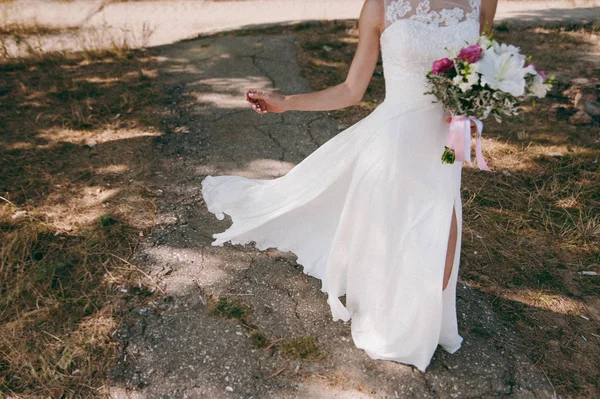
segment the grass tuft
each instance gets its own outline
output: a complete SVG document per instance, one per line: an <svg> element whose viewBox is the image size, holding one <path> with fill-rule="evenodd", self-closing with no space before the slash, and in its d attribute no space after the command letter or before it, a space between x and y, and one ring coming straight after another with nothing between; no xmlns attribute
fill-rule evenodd
<svg viewBox="0 0 600 399"><path fill-rule="evenodd" d="M278 348L283 355L295 359L306 361L321 361L326 358L326 354L320 349L314 336L304 337L286 339L281 343L278 344Z"/></svg>
<svg viewBox="0 0 600 399"><path fill-rule="evenodd" d="M217 298L210 297L209 302L209 308L211 314L218 316L238 320L247 331L252 342L255 347L267 349L273 347L283 356L292 359L315 362L324 360L327 356L319 347L315 337L285 338L269 337L261 331L256 325L251 322L250 317L251 310L249 305L243 302L237 298L231 299L225 296Z"/></svg>
<svg viewBox="0 0 600 399"><path fill-rule="evenodd" d="M252 322L250 317L251 313L251 309L249 305L237 298L230 299L229 297L223 296L216 298L210 295L209 300L209 305L210 313L213 315L237 320L246 330L252 341L253 345L259 348L267 348L272 341L254 324Z"/></svg>
<svg viewBox="0 0 600 399"><path fill-rule="evenodd" d="M247 324L247 318L249 314L249 307L237 299L230 300L226 297L220 297L214 307L212 311L213 314L221 316L228 318L237 319Z"/></svg>

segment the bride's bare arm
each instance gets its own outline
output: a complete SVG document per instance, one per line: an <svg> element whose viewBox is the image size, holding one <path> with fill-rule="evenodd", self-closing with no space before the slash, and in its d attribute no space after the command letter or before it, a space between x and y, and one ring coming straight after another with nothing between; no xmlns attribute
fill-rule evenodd
<svg viewBox="0 0 600 399"><path fill-rule="evenodd" d="M481 2L480 23L480 33L483 33L485 31L489 32L492 28L495 15L497 7L498 0L486 0Z"/></svg>
<svg viewBox="0 0 600 399"><path fill-rule="evenodd" d="M379 40L383 25L383 11L382 0L365 0L359 19L359 43L347 76L344 82L326 89L305 94L283 95L264 90L250 89L247 94L247 98L252 108L258 113L275 112L282 112L291 110L308 111L324 111L344 108L360 102L371 80L379 55Z"/></svg>

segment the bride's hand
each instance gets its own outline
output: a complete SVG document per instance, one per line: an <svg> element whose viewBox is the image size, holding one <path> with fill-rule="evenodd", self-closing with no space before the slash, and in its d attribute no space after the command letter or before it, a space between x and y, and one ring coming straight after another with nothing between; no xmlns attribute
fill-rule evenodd
<svg viewBox="0 0 600 399"><path fill-rule="evenodd" d="M286 111L284 107L285 96L272 92L254 89L249 89L246 94L246 99L250 104L251 108L256 112L260 114L264 114L268 112L275 113L280 113Z"/></svg>

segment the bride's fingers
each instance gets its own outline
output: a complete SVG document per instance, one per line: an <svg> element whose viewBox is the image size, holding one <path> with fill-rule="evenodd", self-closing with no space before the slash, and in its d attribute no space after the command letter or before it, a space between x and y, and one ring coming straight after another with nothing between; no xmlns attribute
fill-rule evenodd
<svg viewBox="0 0 600 399"><path fill-rule="evenodd" d="M262 110L261 106L259 105L261 104L256 103L252 103L251 106L254 111L258 113L260 113Z"/></svg>
<svg viewBox="0 0 600 399"><path fill-rule="evenodd" d="M263 101L256 100L252 100L250 103L251 108L256 112L260 114L268 113L267 112L267 107L265 102Z"/></svg>
<svg viewBox="0 0 600 399"><path fill-rule="evenodd" d="M260 90L254 89L248 89L246 92L246 100L250 102L252 102L256 100L256 97L255 97L259 91Z"/></svg>
<svg viewBox="0 0 600 399"><path fill-rule="evenodd" d="M270 97L271 93L269 92L264 91L260 90L255 90L257 91L250 91L248 92L248 96L253 100L268 100Z"/></svg>
<svg viewBox="0 0 600 399"><path fill-rule="evenodd" d="M253 110L260 114L264 114L268 112L268 103L271 93L267 91L254 89L249 89L246 93L246 99L250 104Z"/></svg>

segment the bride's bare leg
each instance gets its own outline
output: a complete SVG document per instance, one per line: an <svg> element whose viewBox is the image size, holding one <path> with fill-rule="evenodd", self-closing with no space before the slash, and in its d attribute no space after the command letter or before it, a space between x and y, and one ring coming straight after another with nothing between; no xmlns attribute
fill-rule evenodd
<svg viewBox="0 0 600 399"><path fill-rule="evenodd" d="M449 280L451 275L455 256L457 237L457 225L456 214L453 206L453 211L448 244L445 266L443 284L443 290L446 289Z"/></svg>

